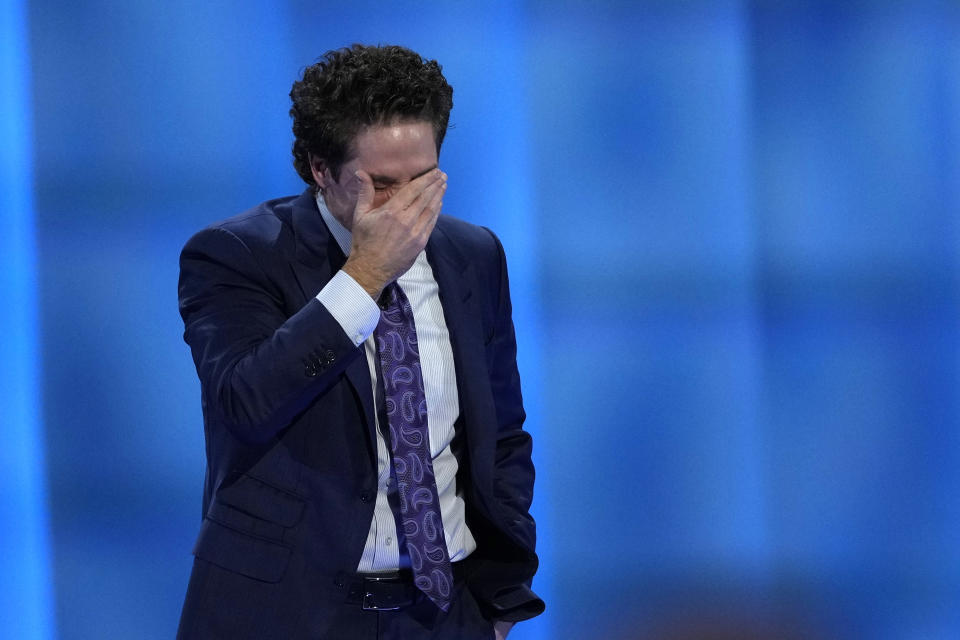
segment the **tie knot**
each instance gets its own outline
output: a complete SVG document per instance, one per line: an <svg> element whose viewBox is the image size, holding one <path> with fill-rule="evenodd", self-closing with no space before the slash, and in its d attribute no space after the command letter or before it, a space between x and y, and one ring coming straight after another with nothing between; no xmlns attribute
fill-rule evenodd
<svg viewBox="0 0 960 640"><path fill-rule="evenodd" d="M385 287L377 301L377 303L381 310L386 310L393 305L397 297L397 293L396 293L398 286L396 282L392 282Z"/></svg>

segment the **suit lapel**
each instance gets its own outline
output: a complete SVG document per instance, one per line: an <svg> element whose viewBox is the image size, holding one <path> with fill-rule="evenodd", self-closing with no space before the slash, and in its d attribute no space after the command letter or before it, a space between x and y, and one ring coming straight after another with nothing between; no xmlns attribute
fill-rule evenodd
<svg viewBox="0 0 960 640"><path fill-rule="evenodd" d="M296 260L290 262L295 276L307 302L318 293L344 264L346 258L333 236L327 228L316 206L313 194L308 190L293 202L292 223L295 239ZM370 373L365 355L361 354L350 363L345 370L345 375L360 399L368 432L371 455L376 456L373 394Z"/></svg>
<svg viewBox="0 0 960 640"><path fill-rule="evenodd" d="M459 328L464 324L468 324L469 310L472 306L472 268L444 231L438 225L427 244L427 257L438 285L440 299L444 312L444 317L451 334L451 340L455 346L461 341L453 336L454 328Z"/></svg>
<svg viewBox="0 0 960 640"><path fill-rule="evenodd" d="M438 285L440 299L450 337L457 379L457 388L471 462L470 466L474 483L480 494L491 495L484 489L490 487L492 480L485 470L492 467L492 444L484 425L496 424L496 417L490 415L492 408L489 402L491 396L478 297L473 290L474 269L439 224L427 245L427 256Z"/></svg>

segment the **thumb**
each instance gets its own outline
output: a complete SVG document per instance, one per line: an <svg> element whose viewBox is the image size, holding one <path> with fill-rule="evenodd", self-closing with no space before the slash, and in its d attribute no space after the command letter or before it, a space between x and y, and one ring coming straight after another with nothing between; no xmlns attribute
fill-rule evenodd
<svg viewBox="0 0 960 640"><path fill-rule="evenodd" d="M373 208L374 194L374 190L371 178L364 170L357 170L354 175L354 179L357 183L358 191L355 213L365 213Z"/></svg>

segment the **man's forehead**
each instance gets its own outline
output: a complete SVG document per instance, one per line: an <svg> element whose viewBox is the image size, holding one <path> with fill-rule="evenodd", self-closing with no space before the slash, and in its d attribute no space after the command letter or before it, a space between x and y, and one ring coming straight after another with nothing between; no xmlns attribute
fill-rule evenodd
<svg viewBox="0 0 960 640"><path fill-rule="evenodd" d="M428 172L437 166L437 153L434 133L430 123L421 121L401 121L383 125L373 125L362 130L354 139L352 147L352 160L375 180L384 183L412 180Z"/></svg>
<svg viewBox="0 0 960 640"><path fill-rule="evenodd" d="M435 134L431 123L423 120L405 119L401 120L397 119L387 123L367 125L361 128L352 139L350 146L354 152L361 153L366 146L379 145L417 140L428 141L435 145Z"/></svg>

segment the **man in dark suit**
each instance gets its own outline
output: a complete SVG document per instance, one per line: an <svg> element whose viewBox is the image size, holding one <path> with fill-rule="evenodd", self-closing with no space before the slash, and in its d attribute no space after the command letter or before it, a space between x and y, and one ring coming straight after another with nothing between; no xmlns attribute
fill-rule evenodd
<svg viewBox="0 0 960 640"><path fill-rule="evenodd" d="M207 460L202 523L178 638L503 638L513 623L540 614L544 604L529 588L537 566L534 523L529 514L534 482L530 438L525 430L505 259L499 240L490 231L440 214L447 177L437 166L453 94L437 63L404 48L355 46L327 54L293 86L294 164L309 187L301 196L273 200L197 233L182 250L179 307L201 383Z"/></svg>

